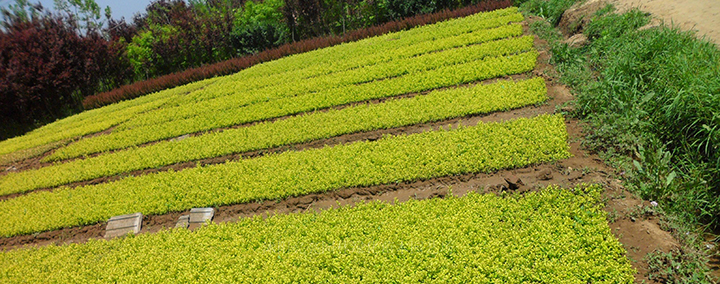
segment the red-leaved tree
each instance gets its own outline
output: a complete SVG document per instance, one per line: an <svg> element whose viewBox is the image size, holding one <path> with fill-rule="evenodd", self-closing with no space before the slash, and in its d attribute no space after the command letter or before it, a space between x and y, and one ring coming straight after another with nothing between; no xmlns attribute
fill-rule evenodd
<svg viewBox="0 0 720 284"><path fill-rule="evenodd" d="M0 32L0 115L3 121L12 121L19 123L45 122L65 115L72 110L81 108L82 97L94 94L108 69L111 60L115 60L108 42L97 31L91 30L81 33L73 20L66 16L44 13L41 6L36 6L31 14L18 14L5 10L3 26Z"/></svg>

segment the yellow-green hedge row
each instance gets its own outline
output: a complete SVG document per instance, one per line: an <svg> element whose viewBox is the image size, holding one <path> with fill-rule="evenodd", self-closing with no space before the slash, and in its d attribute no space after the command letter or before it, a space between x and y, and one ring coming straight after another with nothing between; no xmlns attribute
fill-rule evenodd
<svg viewBox="0 0 720 284"><path fill-rule="evenodd" d="M491 123L451 130L429 132L405 136L388 137L372 142L361 142L296 152L287 152L222 164L127 178L114 182L71 189L61 188L52 192L37 192L11 199L0 201L0 237L38 232L71 226L91 224L106 220L112 216L135 212L151 215L186 210L194 207L215 206L289 197L334 190L345 187L366 186L468 173L485 172L561 159L569 157L566 128L562 116L543 115L532 119L519 119L502 123Z"/></svg>
<svg viewBox="0 0 720 284"><path fill-rule="evenodd" d="M626 256L624 248L612 234L603 211L599 186L584 186L569 190L551 187L522 196L514 194L504 197L471 193L464 197L410 201L394 205L378 202L308 213L277 215L264 219L257 217L234 223L211 224L193 232L179 229L112 240L92 240L87 243L15 250L0 253L0 282L7 283L579 283L633 283L635 272Z"/></svg>
<svg viewBox="0 0 720 284"><path fill-rule="evenodd" d="M5 155L18 151L40 147L52 143L102 131L126 121L144 112L170 102L170 105L181 105L200 98L188 94L206 87L217 81L233 80L252 81L243 79L257 78L282 77L286 73L299 71L306 76L319 75L317 68L322 68L326 72L337 70L337 66L328 69L328 64L357 56L369 57L373 59L373 48L394 49L425 42L442 39L484 29L499 27L508 23L522 21L523 17L517 12L517 8L508 8L447 21L400 32L385 35L292 56L252 67L234 75L205 80L169 90L163 91L134 100L117 104L103 108L89 111L55 122L22 136L0 142L0 161L9 161L24 158L24 152L11 157ZM147 105L143 107L126 110L139 105ZM308 65L306 60L312 60L314 64Z"/></svg>
<svg viewBox="0 0 720 284"><path fill-rule="evenodd" d="M293 55L277 60L253 66L227 78L233 80L262 79L273 76L285 76L284 73L300 72L300 77L310 77L324 74L334 71L360 67L373 62L380 62L395 58L378 52L382 50L392 50L406 47L485 29L495 28L514 22L521 22L524 18L515 7L490 12L480 13L470 16L446 21L402 31L342 44L331 47ZM263 85L247 82L250 86L255 87ZM357 62L357 57L368 58ZM306 64L313 61L312 65Z"/></svg>
<svg viewBox="0 0 720 284"><path fill-rule="evenodd" d="M180 136L184 134L281 117L356 102L399 95L467 83L512 74L517 74L530 71L536 66L537 52L533 51L516 55L490 58L436 69L360 85L353 85L328 91L299 96L287 97L254 104L231 111L206 113L205 115L182 120L171 121L161 124L149 125L82 140L55 151L47 160L58 160L117 149L121 149L153 141Z"/></svg>
<svg viewBox="0 0 720 284"><path fill-rule="evenodd" d="M522 14L516 13L510 15L478 21L465 20L456 22L451 29L443 28L428 29L421 33L402 33L395 35L388 35L384 39L371 42L361 41L353 44L353 49L343 50L339 46L329 53L317 54L311 57L305 58L303 62L313 62L312 65L300 65L301 69L280 70L271 74L261 73L241 72L227 78L220 83L234 86L232 94L237 90L248 91L283 82L297 82L305 79L396 60L420 55L431 52L486 42L492 40L521 35L523 30L517 31L517 24L511 24L523 20ZM217 92L213 90L201 90L187 97L188 101L197 101L210 99L228 94L224 92ZM184 100L176 105L184 104Z"/></svg>
<svg viewBox="0 0 720 284"><path fill-rule="evenodd" d="M540 77L519 82L501 81L488 85L479 85L436 91L409 99L392 100L378 104L368 104L325 112L317 112L268 123L262 123L246 127L211 133L178 141L165 141L145 147L128 149L91 158L83 159L32 170L0 176L0 195L23 192L39 188L50 187L138 170L158 167L183 162L304 142L352 133L410 125L496 111L501 111L542 102L548 98L544 80Z"/></svg>
<svg viewBox="0 0 720 284"><path fill-rule="evenodd" d="M39 128L24 135L6 140L0 142L0 155L3 155L44 145L51 143L74 138L102 131L131 119L139 114L159 107L168 101L172 97L190 92L196 90L213 83L215 79L208 79L165 91L156 93L133 100L127 101L88 111L63 119Z"/></svg>
<svg viewBox="0 0 720 284"><path fill-rule="evenodd" d="M138 116L118 128L125 129L195 116L210 112L217 112L235 109L246 105L284 97L302 95L315 92L326 91L354 84L366 83L371 81L411 74L444 66L476 60L486 57L503 55L530 50L533 44L533 40L530 36L499 41L489 42L487 41L522 35L522 25L515 24L488 31L483 31L477 41L485 44L461 48L437 50L438 52L426 53L434 50L420 50L425 54L397 58L391 61L381 62L313 77L294 80L287 78L265 78L234 80L223 80L193 93L208 93L218 95L215 99L198 101L192 98L179 102L177 106L167 107ZM273 83L261 88L248 88L247 83L267 80ZM377 51L386 54L403 53L402 49L401 50ZM465 41L453 41L457 45L466 46Z"/></svg>

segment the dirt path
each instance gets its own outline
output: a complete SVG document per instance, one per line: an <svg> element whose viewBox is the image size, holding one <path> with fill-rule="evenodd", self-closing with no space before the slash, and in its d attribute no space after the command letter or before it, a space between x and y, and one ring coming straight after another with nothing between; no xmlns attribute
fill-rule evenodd
<svg viewBox="0 0 720 284"><path fill-rule="evenodd" d="M610 0L620 11L624 11L634 8L638 8L643 11L650 13L655 17L663 21L668 25L673 24L677 25L684 30L696 30L699 37L706 36L717 45L720 45L720 0Z"/></svg>

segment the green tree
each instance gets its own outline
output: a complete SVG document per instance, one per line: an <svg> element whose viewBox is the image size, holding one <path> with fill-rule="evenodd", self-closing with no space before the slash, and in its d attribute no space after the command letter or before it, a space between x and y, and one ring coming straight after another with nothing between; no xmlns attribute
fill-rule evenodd
<svg viewBox="0 0 720 284"><path fill-rule="evenodd" d="M105 23L102 19L101 12L101 7L93 0L54 0L55 8L57 11L61 11L65 13L75 20L78 27L79 28L100 30ZM111 17L111 10L109 6L104 9L105 18L109 20Z"/></svg>
<svg viewBox="0 0 720 284"><path fill-rule="evenodd" d="M284 17L281 10L284 4L284 0L267 0L263 2L256 3L252 1L247 1L242 9L236 11L231 39L238 55L255 53L265 49L280 45L288 41L288 28L283 21Z"/></svg>

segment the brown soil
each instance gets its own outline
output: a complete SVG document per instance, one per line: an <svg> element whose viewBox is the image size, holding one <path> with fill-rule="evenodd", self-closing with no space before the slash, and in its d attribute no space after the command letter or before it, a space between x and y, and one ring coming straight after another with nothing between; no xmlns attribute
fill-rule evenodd
<svg viewBox="0 0 720 284"><path fill-rule="evenodd" d="M22 150L0 156L0 176L4 175L11 172L16 172L24 169L32 165L39 164L42 159L56 149L64 146L70 143L71 139L68 139L28 149Z"/></svg>
<svg viewBox="0 0 720 284"><path fill-rule="evenodd" d="M451 193L460 197L471 191L486 193L497 193L502 191L525 192L540 189L552 184L567 187L582 183L601 183L608 189L605 193L610 226L615 235L625 247L634 268L638 270L635 283L657 283L646 279L647 262L643 260L644 256L658 249L667 251L677 245L677 241L669 233L662 230L656 217L634 216L640 205L648 206L648 202L636 198L625 190L611 168L605 165L597 155L585 151L581 148L582 126L578 120L567 118L566 124L569 135L569 142L573 157L556 162L529 166L524 168L505 170L487 174L471 174L411 182L359 188L345 188L330 192L294 197L278 201L274 200L217 207L214 222L234 222L241 218L262 215L301 212L308 210L320 210L341 206L351 206L359 202L378 200L390 202L402 202L412 199L441 198ZM508 120L513 118L533 116L543 113L572 110L566 103L574 98L566 87L556 82L557 74L550 64L547 43L536 38L536 47L540 52L538 67L533 71L533 75L545 77L551 99L545 104L511 111L388 130L348 135L264 151L268 152L306 149L355 141L376 139L385 134L414 133L450 124L474 125L479 122ZM51 244L81 243L91 239L103 238L105 223L0 239L0 250L14 249L26 245L41 246ZM151 233L174 227L179 217L189 212L185 211L145 217L141 233ZM242 154L202 161L208 163L218 163L243 157ZM244 154L250 156L263 154L258 152Z"/></svg>
<svg viewBox="0 0 720 284"><path fill-rule="evenodd" d="M85 135L80 137L63 140L23 151L19 151L16 153L21 153L19 157L15 159L10 159L4 164L0 161L0 165L7 168L3 171L0 171L0 176L7 174L11 172L16 172L48 166L54 164L41 161L46 157L52 154L57 149L65 146L79 140L94 137L111 133L117 126L114 126L102 131ZM29 154L21 154L33 151L33 150L39 149Z"/></svg>
<svg viewBox="0 0 720 284"><path fill-rule="evenodd" d="M626 11L633 8L638 8L642 11L650 13L657 19L664 22L668 25L674 24L683 30L689 30L696 31L699 37L706 36L709 41L713 42L720 46L720 9L718 1L714 0L608 0L612 3L621 11Z"/></svg>

